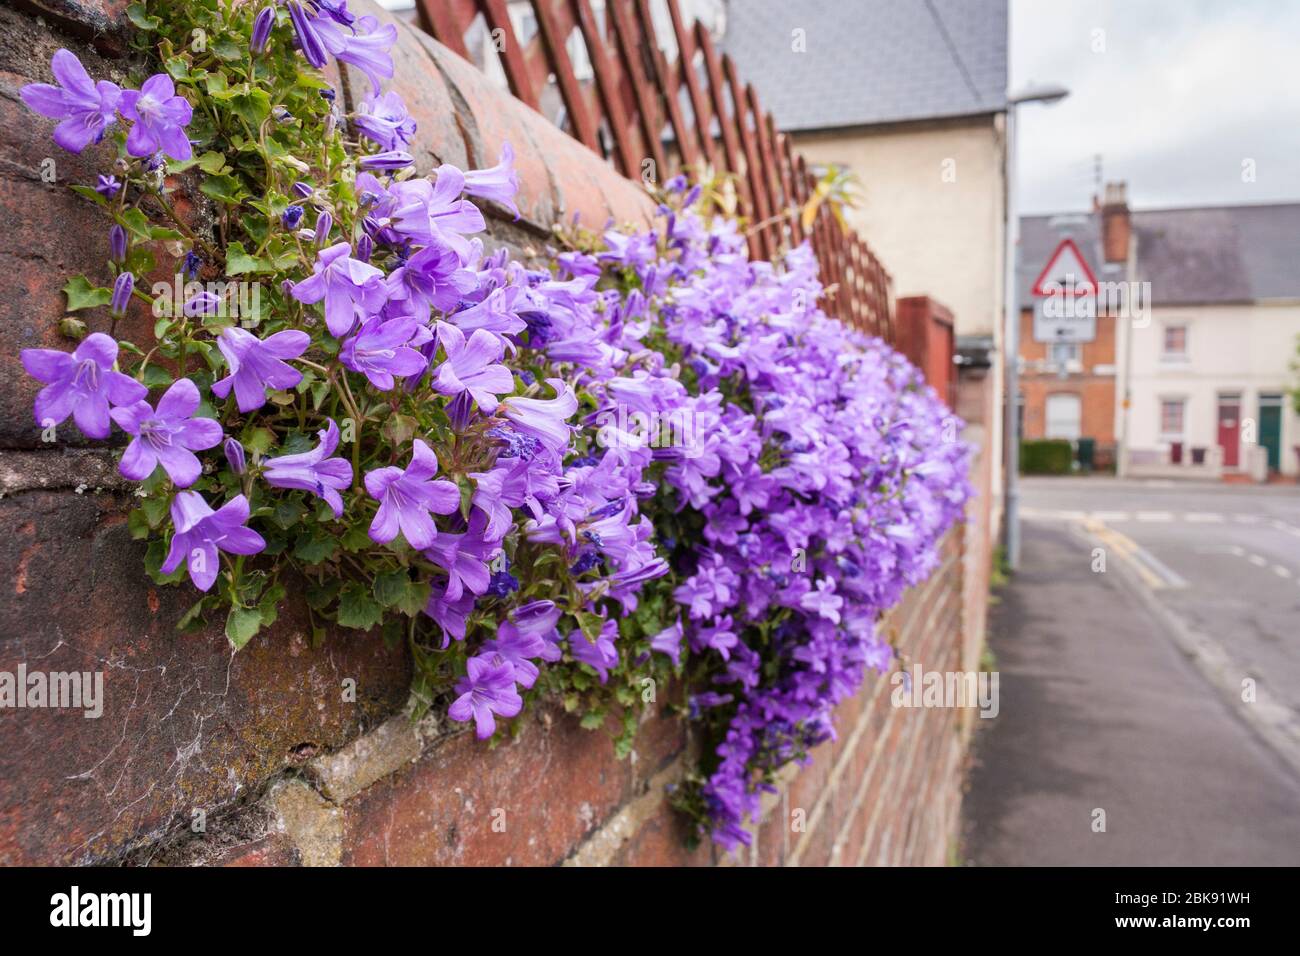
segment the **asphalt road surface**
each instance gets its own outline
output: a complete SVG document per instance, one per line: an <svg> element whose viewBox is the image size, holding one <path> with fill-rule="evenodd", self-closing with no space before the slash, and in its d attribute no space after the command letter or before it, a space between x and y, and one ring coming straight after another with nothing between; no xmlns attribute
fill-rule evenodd
<svg viewBox="0 0 1300 956"><path fill-rule="evenodd" d="M1021 572L1001 592L990 622L990 643L1000 675L1000 715L979 728L965 810L964 860L977 865L1053 864L1057 865L1300 864L1300 487L1250 487L1090 478L1022 481L1024 531Z"/></svg>

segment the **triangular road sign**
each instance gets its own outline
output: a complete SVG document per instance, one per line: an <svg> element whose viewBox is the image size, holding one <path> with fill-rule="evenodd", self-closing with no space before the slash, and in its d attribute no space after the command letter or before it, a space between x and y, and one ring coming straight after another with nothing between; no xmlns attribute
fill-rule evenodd
<svg viewBox="0 0 1300 956"><path fill-rule="evenodd" d="M1070 296L1097 295L1097 282L1086 261L1072 239L1066 238L1059 243L1032 287L1032 294L1036 296L1066 295Z"/></svg>

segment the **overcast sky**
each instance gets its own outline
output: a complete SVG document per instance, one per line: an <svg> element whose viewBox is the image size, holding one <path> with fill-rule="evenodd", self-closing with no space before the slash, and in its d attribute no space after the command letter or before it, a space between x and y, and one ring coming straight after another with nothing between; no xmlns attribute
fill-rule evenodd
<svg viewBox="0 0 1300 956"><path fill-rule="evenodd" d="M1101 153L1104 180L1126 179L1134 208L1300 200L1300 3L1295 0L1011 0L1011 90L1018 90L1030 81L1060 83L1072 90L1069 98L1053 106L1029 104L1019 109L1019 207L1024 214L1086 209L1094 190L1094 155ZM1255 182L1243 182L1243 161L1254 160Z"/></svg>

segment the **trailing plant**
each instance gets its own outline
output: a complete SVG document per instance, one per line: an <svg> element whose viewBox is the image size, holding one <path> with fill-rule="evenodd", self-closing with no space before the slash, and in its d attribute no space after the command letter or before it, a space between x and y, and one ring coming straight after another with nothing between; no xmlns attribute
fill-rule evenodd
<svg viewBox="0 0 1300 956"><path fill-rule="evenodd" d="M435 705L488 739L510 733L528 702L551 697L591 729L612 726L617 752L629 753L645 709L667 703L699 726L707 756L676 794L677 804L726 847L749 841L745 823L778 769L831 735L833 707L894 655L876 620L937 564L937 544L969 495L956 422L902 356L824 315L812 253L796 248L780 263L749 262L736 219L681 177L667 184L655 229L644 232L566 230L544 263L532 267L483 245L485 201L514 213L518 184L508 143L494 168L465 172L447 164L421 177L408 149L418 131L396 91L386 91L396 27L352 14L344 0L263 4L200 0L131 5L139 53L163 69L128 90L90 78L72 53L60 50L51 66L59 85L31 84L22 94L31 109L58 120L55 141L78 152L95 143L115 159L97 184L72 187L111 219L104 272L67 282L68 307L91 318L62 324L75 350L26 349L24 367L43 383L34 417L52 437L70 416L87 438L109 439L114 424L129 437L119 470L138 485L129 529L146 544L145 570L156 582L198 589L182 631L220 617L236 650L275 621L290 593L303 595L317 640L333 627L364 631L410 648L416 715ZM137 344L116 337L132 303L151 312L153 341ZM325 79L331 59L364 75L359 89ZM145 278L172 267L179 277L145 289ZM196 212L182 214L177 194L203 197Z"/></svg>

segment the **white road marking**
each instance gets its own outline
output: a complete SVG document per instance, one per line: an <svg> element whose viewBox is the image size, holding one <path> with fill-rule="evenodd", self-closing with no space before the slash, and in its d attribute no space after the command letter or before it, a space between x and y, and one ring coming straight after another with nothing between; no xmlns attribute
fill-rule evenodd
<svg viewBox="0 0 1300 956"><path fill-rule="evenodd" d="M1260 523L1262 519L1257 515L1239 514L1232 516L1237 523L1251 525Z"/></svg>
<svg viewBox="0 0 1300 956"><path fill-rule="evenodd" d="M1126 522L1131 520L1130 516L1128 512L1113 511L1095 511L1090 514L1090 519L1101 522Z"/></svg>
<svg viewBox="0 0 1300 956"><path fill-rule="evenodd" d="M1169 522L1173 520L1173 514L1169 512L1165 512L1145 511L1136 513L1136 521L1149 523L1156 522Z"/></svg>
<svg viewBox="0 0 1300 956"><path fill-rule="evenodd" d="M1247 557L1250 563L1258 567L1265 567L1269 564L1266 558L1256 554L1252 554Z"/></svg>
<svg viewBox="0 0 1300 956"><path fill-rule="evenodd" d="M1209 513L1194 512L1186 513L1183 517L1184 521L1191 523L1223 523L1225 519L1223 515L1214 513Z"/></svg>
<svg viewBox="0 0 1300 956"><path fill-rule="evenodd" d="M1277 576L1284 578L1289 578L1292 576L1292 572L1284 566L1278 565L1274 565L1272 569Z"/></svg>

